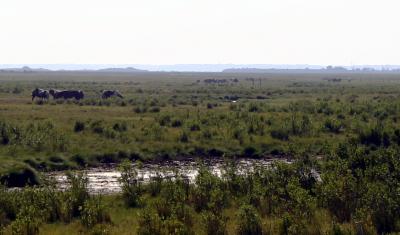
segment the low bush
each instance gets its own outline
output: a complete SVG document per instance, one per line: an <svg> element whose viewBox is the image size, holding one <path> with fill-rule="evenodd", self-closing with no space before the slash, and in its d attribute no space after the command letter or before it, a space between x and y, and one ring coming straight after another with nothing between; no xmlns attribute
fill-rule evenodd
<svg viewBox="0 0 400 235"><path fill-rule="evenodd" d="M16 220L12 222L11 226L12 232L13 234L17 234L34 235L39 234L39 227L41 224L41 219L39 216L38 210L35 206L31 206L25 205L20 209L19 215L18 213Z"/></svg>
<svg viewBox="0 0 400 235"><path fill-rule="evenodd" d="M180 136L179 137L179 141L183 143L188 143L189 141L189 136L186 132L182 132Z"/></svg>
<svg viewBox="0 0 400 235"><path fill-rule="evenodd" d="M26 164L11 161L9 162L4 162L4 166L3 164L4 171L0 172L0 184L6 185L9 187L21 187L28 186L37 185L41 182L38 176L36 171ZM5 169L6 167L7 169L6 171ZM2 170L1 167L0 170Z"/></svg>
<svg viewBox="0 0 400 235"><path fill-rule="evenodd" d="M160 107L151 107L150 110L150 112L155 113L159 113L160 111Z"/></svg>
<svg viewBox="0 0 400 235"><path fill-rule="evenodd" d="M288 141L289 139L289 131L286 129L281 128L283 129L278 129L272 130L270 134L271 134L271 137L277 139L285 141Z"/></svg>
<svg viewBox="0 0 400 235"><path fill-rule="evenodd" d="M138 173L134 166L132 166L131 162L127 160L125 160L120 164L119 169L121 172L121 176L119 180L120 184L121 182L122 196L126 205L130 207L138 207L141 203L142 188L138 175Z"/></svg>
<svg viewBox="0 0 400 235"><path fill-rule="evenodd" d="M80 121L76 121L74 127L74 132L80 132L84 131L85 127L85 123Z"/></svg>
<svg viewBox="0 0 400 235"><path fill-rule="evenodd" d="M124 132L128 130L128 126L126 122L122 122L120 123L115 123L113 126L113 130L120 132Z"/></svg>
<svg viewBox="0 0 400 235"><path fill-rule="evenodd" d="M239 235L254 235L263 234L261 219L256 210L253 206L245 205L240 207L237 216L238 220L238 224L236 232Z"/></svg>
<svg viewBox="0 0 400 235"><path fill-rule="evenodd" d="M204 226L204 232L209 235L224 235L228 234L227 231L227 218L222 215L221 213L216 213L218 214L211 212L207 211L202 213L202 223Z"/></svg>
<svg viewBox="0 0 400 235"><path fill-rule="evenodd" d="M325 129L330 132L338 134L339 133L342 131L344 126L341 121L340 121L333 119L326 119L325 123L324 124Z"/></svg>
<svg viewBox="0 0 400 235"><path fill-rule="evenodd" d="M63 195L65 204L65 210L66 219L69 220L74 217L80 216L82 211L81 209L89 198L89 194L87 184L88 186L88 180L87 176L82 173L72 173L67 173L67 178L68 188Z"/></svg>
<svg viewBox="0 0 400 235"><path fill-rule="evenodd" d="M183 122L182 121L178 119L174 119L171 124L171 126L177 128L177 127L181 127L183 124Z"/></svg>
<svg viewBox="0 0 400 235"><path fill-rule="evenodd" d="M91 130L95 133L100 134L102 134L104 131L103 123L100 121L95 121L91 123L90 126Z"/></svg>
<svg viewBox="0 0 400 235"><path fill-rule="evenodd" d="M141 214L138 222L139 226L137 232L138 235L159 235L166 234L163 227L163 223L161 219L156 212L150 209L145 209Z"/></svg>
<svg viewBox="0 0 400 235"><path fill-rule="evenodd" d="M93 228L95 225L103 223L110 223L111 221L110 217L104 204L101 196L94 196L85 201L85 202L82 208L81 213L81 222L85 227L89 228Z"/></svg>

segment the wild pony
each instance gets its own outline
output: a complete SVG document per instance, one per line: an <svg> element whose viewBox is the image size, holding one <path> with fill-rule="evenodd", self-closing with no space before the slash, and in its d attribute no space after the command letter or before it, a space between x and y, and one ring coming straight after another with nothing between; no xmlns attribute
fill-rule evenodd
<svg viewBox="0 0 400 235"><path fill-rule="evenodd" d="M41 100L45 99L46 101L49 97L49 91L42 89L37 88L32 91L32 102L35 98L36 97L41 98Z"/></svg>
<svg viewBox="0 0 400 235"><path fill-rule="evenodd" d="M84 98L84 94L83 91L79 90L56 90L52 89L49 91L52 96L53 96L53 99L70 99L74 98L77 100L79 100Z"/></svg>
<svg viewBox="0 0 400 235"><path fill-rule="evenodd" d="M120 91L114 90L103 90L102 93L102 99L106 99L111 97L114 96L121 98L123 98L123 96L118 92Z"/></svg>

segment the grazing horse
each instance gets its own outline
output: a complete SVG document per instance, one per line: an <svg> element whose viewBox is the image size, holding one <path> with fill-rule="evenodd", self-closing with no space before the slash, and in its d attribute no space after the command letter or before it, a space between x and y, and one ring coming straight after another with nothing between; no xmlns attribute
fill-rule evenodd
<svg viewBox="0 0 400 235"><path fill-rule="evenodd" d="M32 91L32 102L36 96L37 97L38 97L42 99L42 100L45 99L47 100L49 97L49 91L42 89L37 88Z"/></svg>
<svg viewBox="0 0 400 235"><path fill-rule="evenodd" d="M119 92L120 91L114 90L103 90L102 93L102 99L106 99L112 97L112 96L116 96L120 98L124 98L123 97Z"/></svg>
<svg viewBox="0 0 400 235"><path fill-rule="evenodd" d="M79 90L55 90L51 89L50 92L50 93L53 97L53 99L61 99L59 98L68 99L74 98L77 100L83 99L84 98L84 94L83 91Z"/></svg>

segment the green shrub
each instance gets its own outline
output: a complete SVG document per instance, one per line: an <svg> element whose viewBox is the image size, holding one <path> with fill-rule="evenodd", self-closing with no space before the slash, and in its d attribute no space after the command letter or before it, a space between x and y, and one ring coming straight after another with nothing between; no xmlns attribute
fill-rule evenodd
<svg viewBox="0 0 400 235"><path fill-rule="evenodd" d="M18 208L17 207L13 202L15 198L15 197L14 193L9 192L4 186L0 184L0 232L2 227L7 225L16 217Z"/></svg>
<svg viewBox="0 0 400 235"><path fill-rule="evenodd" d="M140 215L138 223L139 223L139 228L138 226L137 234L142 235L165 235L169 234L186 235L194 234L191 228L175 217L174 216L166 218L161 217L154 211L150 209L145 209Z"/></svg>
<svg viewBox="0 0 400 235"><path fill-rule="evenodd" d="M0 122L0 144L5 145L6 145L10 143L11 134L9 133L10 131L9 126L4 122Z"/></svg>
<svg viewBox="0 0 400 235"><path fill-rule="evenodd" d="M175 217L171 217L164 221L164 228L165 234L187 235L194 235L194 233L192 229L181 221L175 218Z"/></svg>
<svg viewBox="0 0 400 235"><path fill-rule="evenodd" d="M226 235L227 233L227 228L226 230L227 222L227 218L222 215L222 213L218 213L216 214L212 212L206 211L202 213L202 223L204 226L204 232L209 235Z"/></svg>
<svg viewBox="0 0 400 235"><path fill-rule="evenodd" d="M186 132L182 132L180 136L179 137L179 141L183 143L188 143L189 141L189 137L187 133Z"/></svg>
<svg viewBox="0 0 400 235"><path fill-rule="evenodd" d="M287 141L289 140L289 131L286 129L282 128L280 129L276 129L271 131L271 137L277 139Z"/></svg>
<svg viewBox="0 0 400 235"><path fill-rule="evenodd" d="M172 121L171 126L177 128L175 127L180 127L184 124L183 123L181 120L177 119L176 119Z"/></svg>
<svg viewBox="0 0 400 235"><path fill-rule="evenodd" d="M382 124L375 126L371 128L365 128L359 131L359 142L365 145L371 145L380 146L382 145L388 147L390 144L390 137L389 133L385 130Z"/></svg>
<svg viewBox="0 0 400 235"><path fill-rule="evenodd" d="M40 216L37 211L38 209L33 206L28 206L26 205L20 209L20 211L15 221L13 221L11 225L12 233L15 234L34 235L39 234L39 225L40 227L42 221L41 220Z"/></svg>
<svg viewBox="0 0 400 235"><path fill-rule="evenodd" d="M84 131L85 127L85 123L80 121L76 121L74 127L74 132L79 132Z"/></svg>
<svg viewBox="0 0 400 235"><path fill-rule="evenodd" d="M238 220L238 224L236 232L239 235L252 235L263 234L261 219L256 210L253 206L247 205L245 205L240 207L238 212L237 215Z"/></svg>
<svg viewBox="0 0 400 235"><path fill-rule="evenodd" d="M63 195L64 199L62 200L65 202L64 207L64 212L66 220L69 221L71 218L81 216L81 209L89 198L89 194L87 186L88 184L88 180L87 176L82 173L73 173L69 172L67 175L67 180L68 188Z"/></svg>
<svg viewBox="0 0 400 235"><path fill-rule="evenodd" d="M302 220L299 220L293 217L293 216L286 213L285 213L282 220L281 233L281 234L286 235L292 235L303 234L307 234L306 227Z"/></svg>
<svg viewBox="0 0 400 235"><path fill-rule="evenodd" d="M7 166L8 169L4 172L0 172L0 184L3 184L8 186L9 187L20 187L37 185L41 182L38 176L36 171L27 165L26 164L14 162L13 161L9 163L11 164L5 164L9 162L4 162L4 166Z"/></svg>
<svg viewBox="0 0 400 235"><path fill-rule="evenodd" d="M85 157L79 154L75 154L77 155L73 155L71 158L71 161L75 162L77 165L82 167L86 165L87 165L87 161Z"/></svg>
<svg viewBox="0 0 400 235"><path fill-rule="evenodd" d="M150 110L150 112L155 113L159 113L160 111L160 107L151 107Z"/></svg>
<svg viewBox="0 0 400 235"><path fill-rule="evenodd" d="M91 123L90 126L91 129L94 133L101 134L104 132L104 128L102 122L100 121L95 121Z"/></svg>
<svg viewBox="0 0 400 235"><path fill-rule="evenodd" d="M142 113L146 113L147 111L147 107L145 106L138 106L134 108L134 112L139 114Z"/></svg>
<svg viewBox="0 0 400 235"><path fill-rule="evenodd" d="M255 103L251 103L249 106L248 111L251 112L261 112L261 109L259 105Z"/></svg>
<svg viewBox="0 0 400 235"><path fill-rule="evenodd" d="M153 211L149 209L146 209L140 214L138 222L139 225L137 233L139 235L161 235L166 234L164 231L163 227L163 223L161 219L156 212Z"/></svg>
<svg viewBox="0 0 400 235"><path fill-rule="evenodd" d="M202 137L207 140L211 140L213 137L213 135L209 129L206 129L202 131Z"/></svg>
<svg viewBox="0 0 400 235"><path fill-rule="evenodd" d="M117 134L115 130L110 128L105 128L102 133L104 137L108 138L109 139L115 139L117 136Z"/></svg>
<svg viewBox="0 0 400 235"><path fill-rule="evenodd" d="M123 122L119 123L115 123L113 126L113 130L120 132L124 132L128 130L128 126L127 126L126 122Z"/></svg>
<svg viewBox="0 0 400 235"><path fill-rule="evenodd" d="M170 115L166 115L162 116L159 120L160 127L161 126L167 126L171 123L171 119Z"/></svg>
<svg viewBox="0 0 400 235"><path fill-rule="evenodd" d="M161 169L159 169L156 171L156 175L153 177L151 179L148 185L150 192L150 193L152 196L156 196L159 195L162 189L163 181L163 177L160 172Z"/></svg>
<svg viewBox="0 0 400 235"><path fill-rule="evenodd" d="M195 123L196 124L192 124L190 127L190 131L200 131L200 126L199 125Z"/></svg>
<svg viewBox="0 0 400 235"><path fill-rule="evenodd" d="M326 119L324 125L325 129L329 131L329 132L336 133L336 134L341 132L343 130L343 126L342 122L339 121L334 119Z"/></svg>
<svg viewBox="0 0 400 235"><path fill-rule="evenodd" d="M217 213L222 211L222 210L226 204L227 199L225 193L223 192L221 180L216 176L211 173L209 169L204 166L200 166L198 173L195 180L195 186L192 193L192 199L195 206L196 210L200 211L206 209L211 209Z"/></svg>
<svg viewBox="0 0 400 235"><path fill-rule="evenodd" d="M243 151L243 155L246 157L257 157L258 155L258 153L256 152L258 152L256 148L252 146L250 146L246 147Z"/></svg>
<svg viewBox="0 0 400 235"><path fill-rule="evenodd" d="M93 228L96 224L105 223L110 223L111 221L110 217L102 200L102 196L94 196L85 201L85 202L82 208L81 215L81 222L85 227L89 228Z"/></svg>
<svg viewBox="0 0 400 235"><path fill-rule="evenodd" d="M122 192L122 196L124 200L126 205L130 207L136 207L140 205L141 204L141 200L142 188L138 175L138 171L132 165L130 161L126 160L120 164L119 169L121 172L121 176L119 179L119 181L121 185Z"/></svg>

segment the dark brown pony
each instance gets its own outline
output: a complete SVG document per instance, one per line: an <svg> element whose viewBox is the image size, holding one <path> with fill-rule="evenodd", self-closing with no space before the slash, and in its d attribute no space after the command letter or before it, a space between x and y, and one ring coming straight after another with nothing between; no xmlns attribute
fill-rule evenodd
<svg viewBox="0 0 400 235"><path fill-rule="evenodd" d="M112 96L116 96L120 98L124 98L123 97L119 92L120 91L114 90L103 90L102 93L102 99L106 99L112 97Z"/></svg>
<svg viewBox="0 0 400 235"><path fill-rule="evenodd" d="M32 101L33 101L35 97L41 98L43 101L43 99L47 100L49 97L49 91L42 89L37 88L32 91Z"/></svg>
<svg viewBox="0 0 400 235"><path fill-rule="evenodd" d="M51 89L50 92L50 93L53 97L53 99L73 99L79 100L84 98L84 94L83 91L79 90L55 90Z"/></svg>

